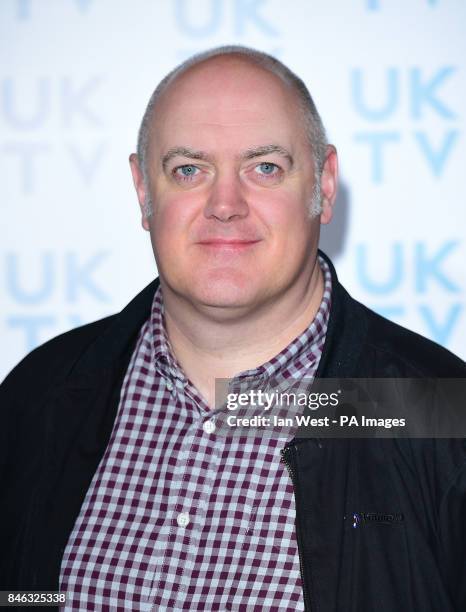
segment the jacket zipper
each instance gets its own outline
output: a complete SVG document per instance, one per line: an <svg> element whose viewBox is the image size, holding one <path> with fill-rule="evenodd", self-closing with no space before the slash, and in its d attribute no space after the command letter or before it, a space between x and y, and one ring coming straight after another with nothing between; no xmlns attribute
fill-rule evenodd
<svg viewBox="0 0 466 612"><path fill-rule="evenodd" d="M311 606L309 594L308 594L305 580L304 579L303 566L304 568L303 562L300 541L297 533L298 552L299 558L301 579L302 583L305 608L306 612L311 612ZM280 451L282 460L286 467L291 479L295 493L296 494L296 483L295 474L291 464L286 456L287 451L292 447L286 447ZM298 520L296 516L296 525Z"/></svg>

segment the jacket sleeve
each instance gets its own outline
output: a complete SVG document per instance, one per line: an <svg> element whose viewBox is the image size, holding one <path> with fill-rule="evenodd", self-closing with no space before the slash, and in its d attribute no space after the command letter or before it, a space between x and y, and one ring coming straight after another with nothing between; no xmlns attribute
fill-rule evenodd
<svg viewBox="0 0 466 612"><path fill-rule="evenodd" d="M464 463L457 468L442 499L439 516L440 556L440 561L445 581L449 590L454 607L457 612L464 612L466 608L466 441L464 441L465 453Z"/></svg>

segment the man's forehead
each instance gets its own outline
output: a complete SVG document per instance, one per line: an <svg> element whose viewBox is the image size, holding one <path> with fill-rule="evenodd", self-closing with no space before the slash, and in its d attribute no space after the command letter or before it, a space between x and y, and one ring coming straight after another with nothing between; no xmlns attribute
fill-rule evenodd
<svg viewBox="0 0 466 612"><path fill-rule="evenodd" d="M265 97L261 100L248 100L240 99L235 101L229 98L216 101L212 98L198 99L184 99L177 103L158 108L154 114L151 130L154 137L154 142L166 148L188 144L200 149L216 148L221 141L229 143L231 147L244 149L273 143L289 148L302 130L303 122L301 115L285 104L274 101L267 102L269 98Z"/></svg>
<svg viewBox="0 0 466 612"><path fill-rule="evenodd" d="M254 116L238 114L228 120L231 115L227 113L217 121L207 122L203 117L191 112L188 117L181 113L170 115L164 114L153 122L151 132L151 149L158 158L169 154L172 158L175 152L180 155L187 154L182 149L189 149L191 157L195 157L194 152L199 152L198 159L218 156L239 157L245 158L257 155L259 149L262 154L275 153L286 156L293 153L302 137L302 123L295 117L272 116L264 109Z"/></svg>

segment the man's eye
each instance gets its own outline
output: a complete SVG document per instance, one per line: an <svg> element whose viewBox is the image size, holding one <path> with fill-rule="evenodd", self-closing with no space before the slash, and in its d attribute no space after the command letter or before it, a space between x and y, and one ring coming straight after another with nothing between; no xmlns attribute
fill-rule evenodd
<svg viewBox="0 0 466 612"><path fill-rule="evenodd" d="M193 165L183 165L174 169L173 172L176 178L183 180L181 181L189 180L200 172L199 168Z"/></svg>
<svg viewBox="0 0 466 612"><path fill-rule="evenodd" d="M268 176L277 174L278 170L279 170L279 166L273 163L269 162L263 162L254 167L254 171L261 175Z"/></svg>

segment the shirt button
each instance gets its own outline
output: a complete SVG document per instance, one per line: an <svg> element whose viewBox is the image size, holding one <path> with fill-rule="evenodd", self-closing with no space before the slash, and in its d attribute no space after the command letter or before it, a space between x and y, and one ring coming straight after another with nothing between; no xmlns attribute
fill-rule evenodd
<svg viewBox="0 0 466 612"><path fill-rule="evenodd" d="M166 384L166 388L167 386L168 391L172 391L173 389L173 383L171 381L167 381Z"/></svg>
<svg viewBox="0 0 466 612"><path fill-rule="evenodd" d="M180 527L186 527L189 523L190 521L189 514L187 513L181 512L177 517L177 522Z"/></svg>
<svg viewBox="0 0 466 612"><path fill-rule="evenodd" d="M214 421L210 420L208 420L203 423L203 430L207 433L209 434L214 432L216 428Z"/></svg>

